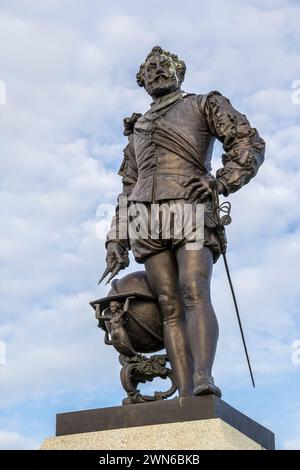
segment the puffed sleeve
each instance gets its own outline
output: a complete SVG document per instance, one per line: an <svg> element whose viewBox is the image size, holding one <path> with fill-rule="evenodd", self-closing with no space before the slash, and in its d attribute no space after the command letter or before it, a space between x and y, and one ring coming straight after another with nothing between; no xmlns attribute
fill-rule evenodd
<svg viewBox="0 0 300 470"><path fill-rule="evenodd" d="M132 140L132 136L128 136L129 144L125 147L123 160L118 173L122 178L122 191L118 197L118 201L108 234L107 233L106 245L107 247L108 242L113 241L122 245L125 249L129 249L129 245L127 233L127 212L128 198L136 183L138 174L134 151Z"/></svg>
<svg viewBox="0 0 300 470"><path fill-rule="evenodd" d="M201 106L211 132L218 140L222 142L225 153L222 156L223 167L217 170L216 177L219 183L222 183L224 189L223 193L225 196L236 191L249 182L256 174L260 166L264 162L265 143L255 128L252 128L246 116L235 109L227 98L223 96L217 91L213 91L202 98Z"/></svg>

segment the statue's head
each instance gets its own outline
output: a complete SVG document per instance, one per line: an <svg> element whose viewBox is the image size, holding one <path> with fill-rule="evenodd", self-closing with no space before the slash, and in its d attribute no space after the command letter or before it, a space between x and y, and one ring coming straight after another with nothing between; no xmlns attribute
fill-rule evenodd
<svg viewBox="0 0 300 470"><path fill-rule="evenodd" d="M122 307L122 306L121 302L117 301L111 301L109 305L110 312L113 314L117 313Z"/></svg>
<svg viewBox="0 0 300 470"><path fill-rule="evenodd" d="M159 46L155 46L147 56L144 63L140 67L139 71L137 74L137 82L139 86L144 87L148 94L154 98L158 98L159 97L180 89L182 83L184 79L186 68L184 61L180 60L177 55L176 55L164 50Z"/></svg>

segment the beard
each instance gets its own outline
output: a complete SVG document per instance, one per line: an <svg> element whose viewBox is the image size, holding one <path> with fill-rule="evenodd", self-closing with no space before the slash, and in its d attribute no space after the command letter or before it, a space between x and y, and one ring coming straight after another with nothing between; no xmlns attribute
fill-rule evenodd
<svg viewBox="0 0 300 470"><path fill-rule="evenodd" d="M154 98L157 98L165 95L175 91L181 86L178 80L176 75L171 77L164 74L158 76L154 78L151 82L145 83L145 89L150 96Z"/></svg>

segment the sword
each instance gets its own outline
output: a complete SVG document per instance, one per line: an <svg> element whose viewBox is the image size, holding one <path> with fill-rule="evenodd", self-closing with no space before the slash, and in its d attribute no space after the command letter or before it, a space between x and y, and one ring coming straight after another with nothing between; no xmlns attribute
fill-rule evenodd
<svg viewBox="0 0 300 470"><path fill-rule="evenodd" d="M212 192L212 205L214 217L214 222L216 223L216 227L221 248L221 252L224 262L226 272L232 296L240 331L244 348L246 358L250 374L253 387L255 388L255 383L245 339L242 325L238 306L232 281L227 260L226 253L227 241L224 226L230 224L231 220L230 213L231 208L231 204L227 201L226 201L220 205L219 202L219 197L217 184L217 180L213 177L211 177L209 183L210 188ZM221 212L226 213L221 218L220 214Z"/></svg>

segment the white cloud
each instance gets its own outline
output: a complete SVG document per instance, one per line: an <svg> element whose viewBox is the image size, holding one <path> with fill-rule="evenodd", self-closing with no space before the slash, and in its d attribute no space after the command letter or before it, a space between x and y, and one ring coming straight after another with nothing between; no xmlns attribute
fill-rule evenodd
<svg viewBox="0 0 300 470"><path fill-rule="evenodd" d="M11 432L3 430L0 430L0 449L5 450L33 450L38 449L39 445L36 441L16 432Z"/></svg>
<svg viewBox="0 0 300 470"><path fill-rule="evenodd" d="M0 392L1 400L1 406L5 408L25 399L32 399L57 393L70 393L78 388L82 391L97 387L101 390L109 387L111 382L114 382L118 374L118 356L116 352L104 345L102 332L98 329L93 310L89 305L89 301L94 298L91 291L80 293L76 295L57 295L55 307L33 308L31 312L23 311L19 324L13 319L0 328L0 335L7 337L7 358L6 365L1 367L0 372L1 388Z"/></svg>

